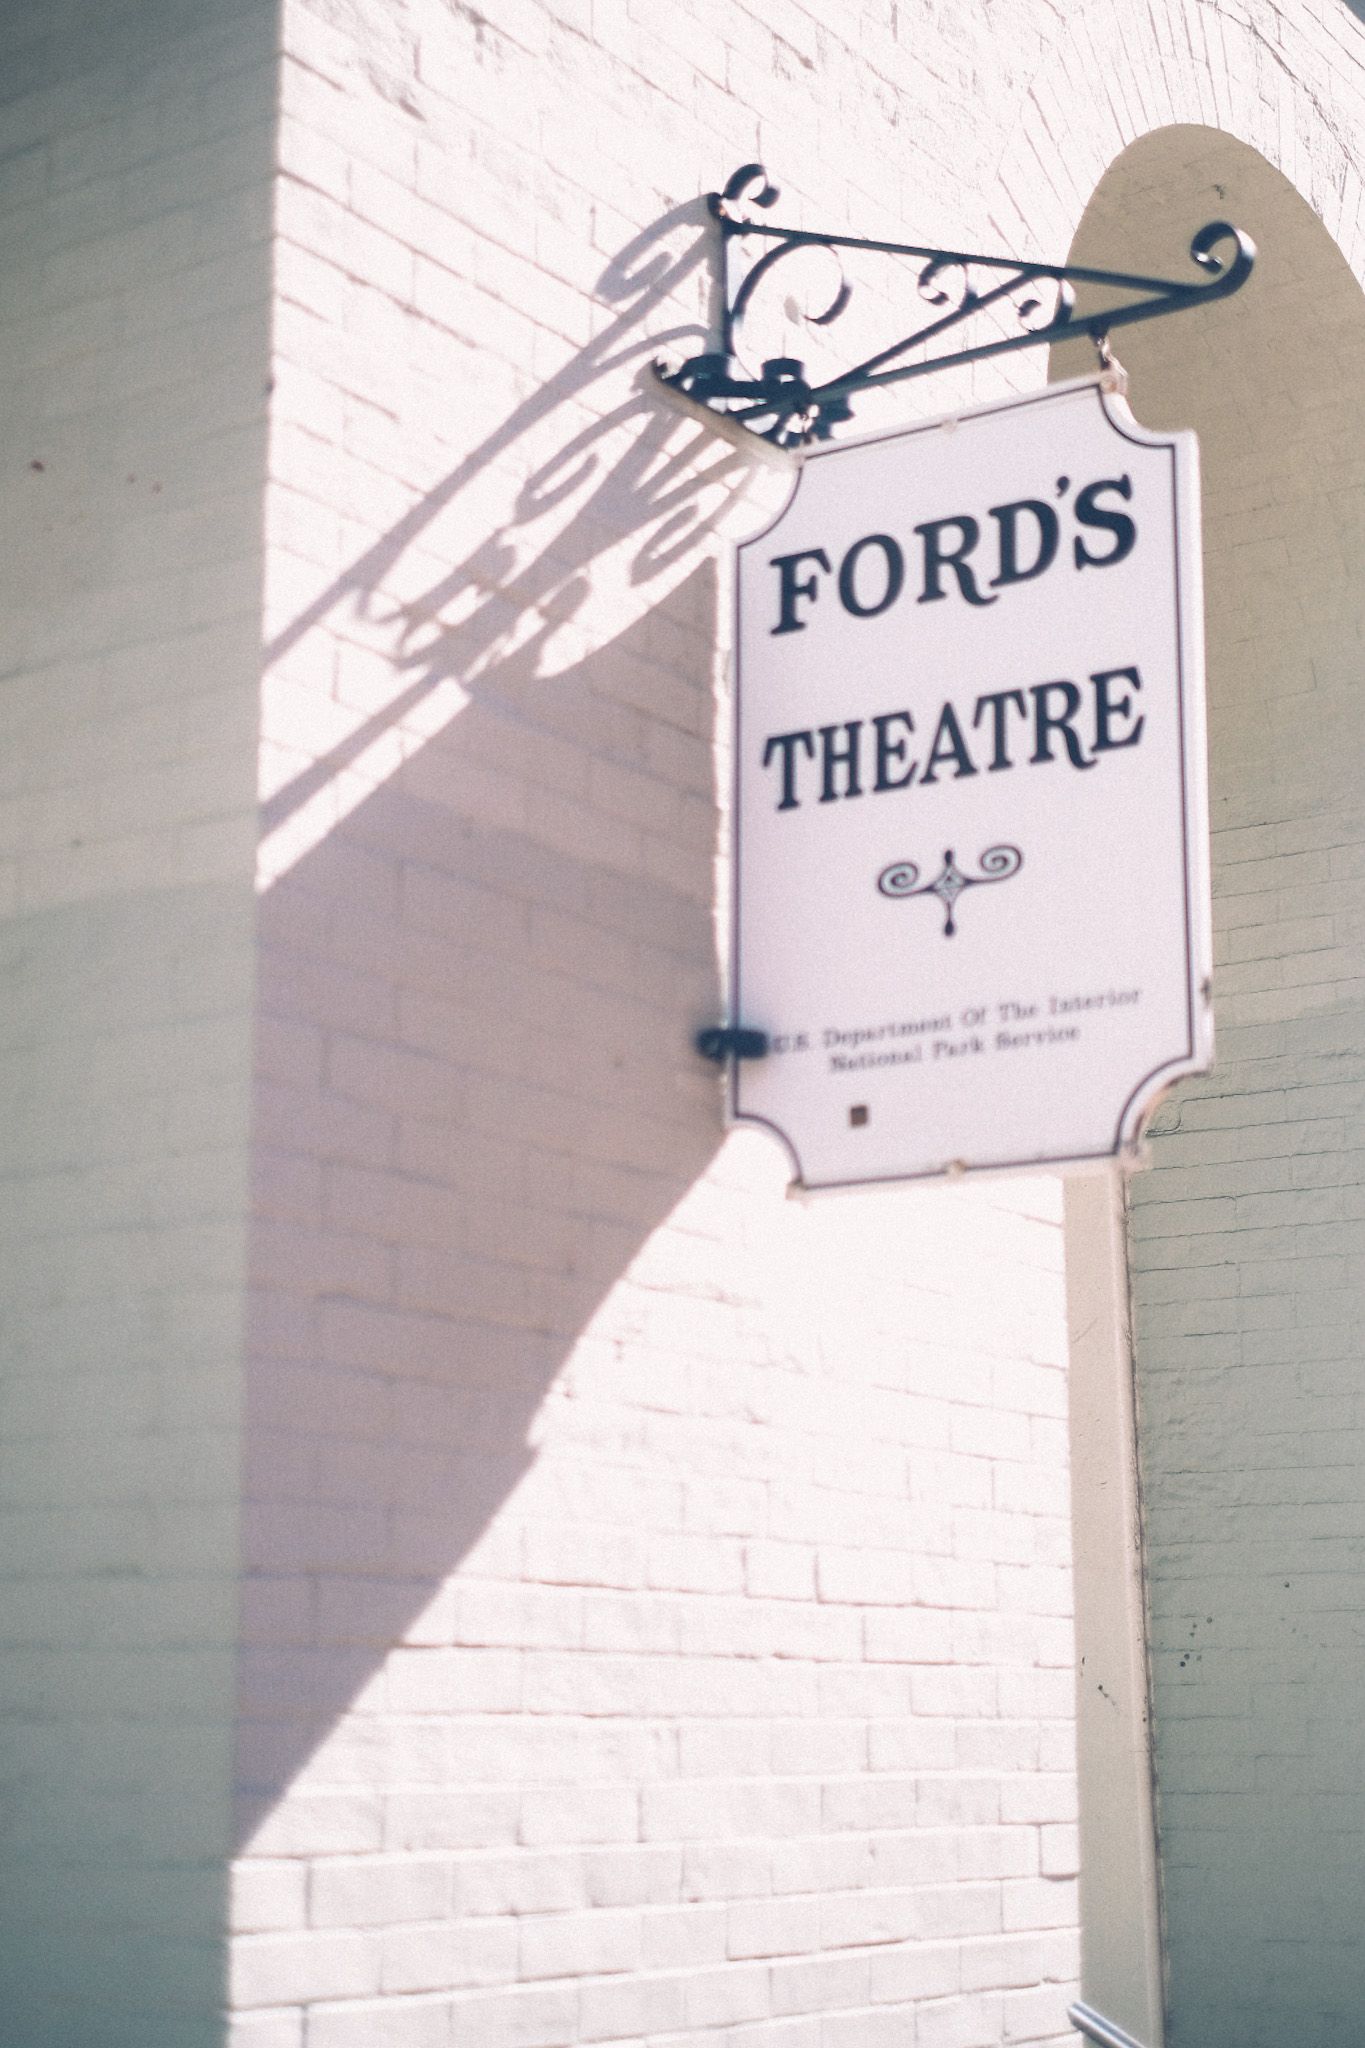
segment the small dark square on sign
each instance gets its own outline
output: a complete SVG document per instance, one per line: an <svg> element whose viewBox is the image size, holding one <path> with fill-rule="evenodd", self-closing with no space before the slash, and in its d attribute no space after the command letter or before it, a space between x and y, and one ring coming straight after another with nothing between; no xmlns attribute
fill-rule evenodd
<svg viewBox="0 0 1365 2048"><path fill-rule="evenodd" d="M868 1124L869 1114L868 1107L864 1105L852 1105L849 1111L849 1124L856 1127Z"/></svg>

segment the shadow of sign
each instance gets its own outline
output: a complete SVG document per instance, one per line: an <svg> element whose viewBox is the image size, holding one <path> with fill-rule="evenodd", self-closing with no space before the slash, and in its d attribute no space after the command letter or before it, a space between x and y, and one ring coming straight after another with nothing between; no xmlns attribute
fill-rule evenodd
<svg viewBox="0 0 1365 2048"><path fill-rule="evenodd" d="M263 1854L296 1823L316 1848L337 1846L327 1820L294 1822L302 1788L352 1815L346 1846L460 1847L469 1820L452 1816L439 1728L418 1757L393 1717L420 1696L383 1671L404 1639L448 1651L429 1704L442 1715L522 1703L518 1680L488 1662L498 1638L467 1589L530 1575L545 1521L575 1514L571 1464L538 1488L530 1520L511 1499L532 1465L531 1422L602 1305L714 1155L720 1138L716 1086L689 1049L691 1029L719 1013L714 924L715 798L712 757L716 576L704 552L746 466L619 386L660 344L641 330L701 260L702 244L667 253L692 209L635 243L602 282L622 309L603 337L526 404L278 636L269 658L283 662L319 635L335 640L342 677L354 639L388 652L389 695L263 801L265 839L343 786L395 734L402 757L337 806L340 818L280 870L260 899L256 1147L238 1765L240 1836ZM506 517L437 577L423 576L444 517L488 466L559 433L586 395L598 413L531 464ZM615 1467L641 1464L624 1406L592 1453ZM397 1775L416 1783L410 1833L396 1840L379 1791ZM623 628L604 636L588 614L607 563ZM551 672L561 633L583 625L587 650ZM452 683L460 697L448 714L412 727Z"/></svg>

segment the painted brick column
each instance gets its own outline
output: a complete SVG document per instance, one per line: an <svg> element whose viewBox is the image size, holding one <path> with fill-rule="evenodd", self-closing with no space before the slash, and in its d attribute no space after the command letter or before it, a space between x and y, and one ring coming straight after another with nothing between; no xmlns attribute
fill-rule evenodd
<svg viewBox="0 0 1365 2048"><path fill-rule="evenodd" d="M238 1523L254 943L253 875L270 283L268 266L276 22L270 6L150 0L134 7L15 5L4 11L0 151L3 319L3 758L0 762L0 1223L0 1348L4 1365L0 1491L0 2035L20 2048L205 2048L221 2040L238 1591Z"/></svg>

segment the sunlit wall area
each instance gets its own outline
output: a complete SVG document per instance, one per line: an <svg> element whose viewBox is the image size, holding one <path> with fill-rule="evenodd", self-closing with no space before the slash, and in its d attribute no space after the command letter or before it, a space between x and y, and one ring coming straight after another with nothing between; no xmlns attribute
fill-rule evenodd
<svg viewBox="0 0 1365 2048"><path fill-rule="evenodd" d="M233 1997L241 2042L403 2040L880 2040L1057 2039L1075 1981L1074 1776L1060 1208L1053 1183L791 1202L788 1159L768 1138L724 1136L719 1079L691 1038L724 1014L731 544L771 518L791 485L664 407L647 383L653 358L698 347L714 308L714 235L699 196L752 153L752 125L708 21L612 18L591 35L546 10L481 22L426 4L347 17L301 4L286 10L262 739L257 1137ZM791 145L862 56L790 15L814 69L757 71L797 210L831 203L820 165ZM888 282L849 346L895 316ZM913 68L892 39L879 59L903 91Z"/></svg>

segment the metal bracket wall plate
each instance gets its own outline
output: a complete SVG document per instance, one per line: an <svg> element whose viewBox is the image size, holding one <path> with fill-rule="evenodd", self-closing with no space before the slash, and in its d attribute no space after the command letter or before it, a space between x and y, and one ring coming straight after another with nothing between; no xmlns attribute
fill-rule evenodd
<svg viewBox="0 0 1365 2048"><path fill-rule="evenodd" d="M721 344L678 365L655 364L658 381L724 420L731 439L735 429L780 449L830 439L834 429L851 418L854 395L995 355L1088 335L1105 356L1111 330L1231 296L1247 281L1255 262L1255 245L1245 233L1225 221L1209 222L1194 235L1188 252L1201 277L1185 280L1030 261L780 226L753 213L771 208L780 196L760 163L744 164L707 203L721 233ZM810 381L803 360L785 355L766 359L755 373L736 352L740 331L759 293L786 258L811 247L831 252L847 250L905 259L915 266L914 288L934 311L928 321L823 383ZM982 312L1015 321L1020 331L934 353L935 343ZM810 327L828 328L842 316L853 291L840 265L840 283L824 308L803 316ZM1077 284L1120 295L1097 310L1077 314ZM1044 299L1049 288L1055 293L1049 314Z"/></svg>

